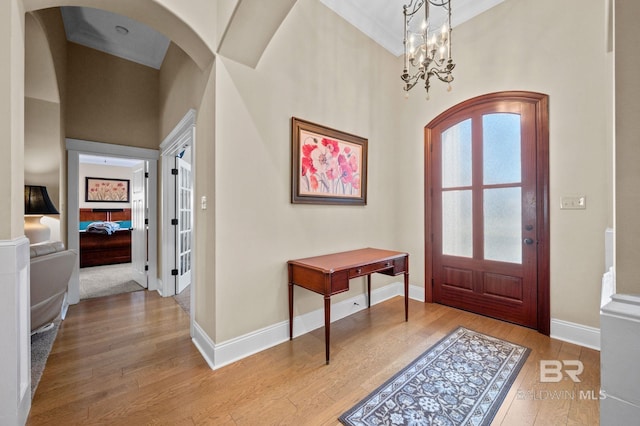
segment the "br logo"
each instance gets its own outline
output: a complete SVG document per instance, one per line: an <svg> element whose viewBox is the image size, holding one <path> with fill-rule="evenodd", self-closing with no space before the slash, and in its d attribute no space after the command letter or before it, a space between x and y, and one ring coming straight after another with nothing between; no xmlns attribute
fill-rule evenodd
<svg viewBox="0 0 640 426"><path fill-rule="evenodd" d="M583 372L584 368L582 361L577 360L540 360L540 382L546 383L553 382L560 382L565 375L575 382L580 382L579 375Z"/></svg>

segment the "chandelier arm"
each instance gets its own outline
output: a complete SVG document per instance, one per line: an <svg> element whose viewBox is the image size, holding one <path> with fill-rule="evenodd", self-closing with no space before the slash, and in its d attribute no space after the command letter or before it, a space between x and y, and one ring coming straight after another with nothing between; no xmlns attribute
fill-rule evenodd
<svg viewBox="0 0 640 426"><path fill-rule="evenodd" d="M450 71L454 68L453 67L442 70L441 70L433 68L429 70L430 75L435 75L439 80L443 82L448 83L452 82L454 79Z"/></svg>
<svg viewBox="0 0 640 426"><path fill-rule="evenodd" d="M425 78L424 76L428 73L424 71L419 71L412 75L404 74L406 75L401 76L401 78L405 83L409 84L410 82L415 81L414 82L411 87L417 83L421 78Z"/></svg>
<svg viewBox="0 0 640 426"><path fill-rule="evenodd" d="M432 5L436 7L445 7L451 2L448 0L441 0L441 2L439 3L435 0L425 0L427 1Z"/></svg>
<svg viewBox="0 0 640 426"><path fill-rule="evenodd" d="M404 6L406 13L406 17L410 18L420 10L426 0L418 0L415 5L414 7L413 5L414 1L415 0L412 0L408 5ZM412 8L412 5L413 9L409 12L408 10Z"/></svg>
<svg viewBox="0 0 640 426"><path fill-rule="evenodd" d="M439 80L443 82L448 83L452 82L454 79L452 75L448 73L445 74L445 77L443 77L442 78L441 73L435 72L431 73L436 76ZM450 77L450 81L449 79Z"/></svg>
<svg viewBox="0 0 640 426"><path fill-rule="evenodd" d="M405 87L402 89L408 92L409 91L418 83L419 79L415 79L417 80L412 83L409 83L407 82Z"/></svg>
<svg viewBox="0 0 640 426"><path fill-rule="evenodd" d="M434 67L429 68L429 72L449 73L455 68L455 64L450 60L449 60L444 67L432 66Z"/></svg>

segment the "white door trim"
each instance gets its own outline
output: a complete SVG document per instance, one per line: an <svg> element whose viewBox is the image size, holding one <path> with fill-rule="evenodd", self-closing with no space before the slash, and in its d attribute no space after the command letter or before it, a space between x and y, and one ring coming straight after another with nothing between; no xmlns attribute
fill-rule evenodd
<svg viewBox="0 0 640 426"><path fill-rule="evenodd" d="M68 160L67 173L67 247L79 251L79 177L79 160L80 154L95 154L139 159L147 161L149 166L148 209L149 228L148 243L149 273L148 290L158 290L157 269L157 219L158 215L157 196L157 174L159 154L158 150L149 149L67 138L66 143L67 156ZM78 263L69 283L68 292L68 299L70 304L79 303L79 263Z"/></svg>
<svg viewBox="0 0 640 426"><path fill-rule="evenodd" d="M173 158L185 147L190 146L191 156L190 160L192 171L193 186L195 190L195 154L196 136L195 132L196 126L196 113L195 109L190 109L160 145L161 164L162 220L162 269L160 273L161 287L160 291L163 296L171 296L175 294L175 278L170 274L171 267L175 262L175 234L171 220L174 214L175 196L172 179L171 170L175 165ZM195 310L196 278L196 232L191 232L192 260L190 294L190 313L191 335L193 335L193 327ZM194 215L192 229L196 230L195 215Z"/></svg>

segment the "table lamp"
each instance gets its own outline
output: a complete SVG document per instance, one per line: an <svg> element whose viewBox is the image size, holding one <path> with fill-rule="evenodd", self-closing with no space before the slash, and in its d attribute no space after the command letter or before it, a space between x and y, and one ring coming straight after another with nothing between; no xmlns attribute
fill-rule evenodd
<svg viewBox="0 0 640 426"><path fill-rule="evenodd" d="M26 237L30 240L30 244L33 244L49 240L51 231L48 226L39 222L43 215L57 215L59 213L49 197L45 186L25 185L24 195L25 223L24 231Z"/></svg>

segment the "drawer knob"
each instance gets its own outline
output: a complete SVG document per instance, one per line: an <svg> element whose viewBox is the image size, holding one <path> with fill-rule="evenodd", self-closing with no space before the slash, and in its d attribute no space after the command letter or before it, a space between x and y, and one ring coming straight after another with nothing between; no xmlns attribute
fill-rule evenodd
<svg viewBox="0 0 640 426"><path fill-rule="evenodd" d="M357 274L360 274L362 271L362 269L358 268L356 271Z"/></svg>
<svg viewBox="0 0 640 426"><path fill-rule="evenodd" d="M392 265L392 263L391 262L387 262L386 265L388 267Z"/></svg>

